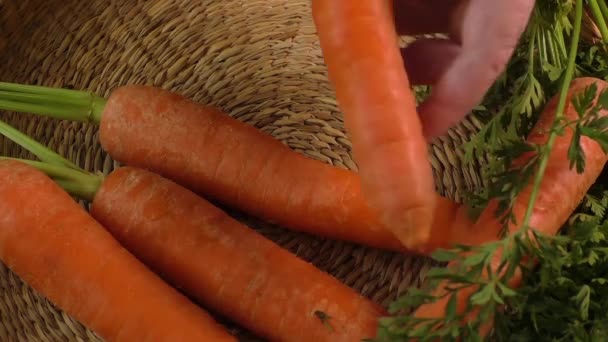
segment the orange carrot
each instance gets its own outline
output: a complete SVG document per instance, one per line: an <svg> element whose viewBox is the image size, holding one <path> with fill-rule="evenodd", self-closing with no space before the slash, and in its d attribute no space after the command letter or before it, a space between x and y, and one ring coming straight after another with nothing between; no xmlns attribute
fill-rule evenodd
<svg viewBox="0 0 608 342"><path fill-rule="evenodd" d="M167 179L145 170L129 167L120 168L102 180L99 176L77 172L78 177L72 177L75 172L64 166L22 160L48 173L73 194L75 189L89 189L92 206L91 214L123 245L140 260L174 285L206 305L254 332L271 340L284 341L351 341L374 337L378 321L385 313L382 308L332 277L282 248L255 231L237 221L221 210L192 192Z"/></svg>
<svg viewBox="0 0 608 342"><path fill-rule="evenodd" d="M580 174L569 167L568 151L573 135L573 129L569 126L564 134L556 138L538 194L529 225L542 234L555 235L577 207L602 171L607 161L608 157L597 142L585 136L582 137L580 143L586 157L585 171ZM450 231L453 235L450 240L458 242L458 235L462 243L469 245L476 245L495 240L502 226L495 216L497 201L492 201L473 226L461 225L454 225ZM548 138L547 132L551 129L555 116L558 99L555 95L546 106L539 120L528 137L529 142L535 144L545 144ZM598 94L608 88L608 83L600 79L585 77L572 80L567 96L567 104L564 110L564 118L568 121L577 119L578 115L571 101L572 97L594 82L597 86ZM513 212L517 223L521 223L531 196L532 184L529 184L519 195L513 207ZM421 306L415 314L421 317L441 317L450 297L446 297L434 303ZM476 289L472 287L459 293L457 311L463 312L469 297ZM522 280L522 273L516 273L510 280L509 285L517 288ZM493 256L492 267L496 272L501 261L502 254L500 252ZM529 153L517 161L515 166L524 164L530 157ZM438 287L437 294L446 293L445 284ZM608 111L603 110L598 113L602 116L608 115ZM511 232L519 226L510 225ZM484 327L484 333L488 332L490 327Z"/></svg>
<svg viewBox="0 0 608 342"><path fill-rule="evenodd" d="M100 130L100 142L112 157L128 165L147 169L179 183L204 196L232 206L250 214L287 227L321 236L351 241L380 248L403 249L400 243L380 225L375 214L367 204L360 190L359 178L354 172L335 167L300 154L268 135L211 107L207 107L161 89L141 86L125 86L114 91L104 109Z"/></svg>
<svg viewBox="0 0 608 342"><path fill-rule="evenodd" d="M150 267L184 291L190 294L207 306L221 313L261 336L278 341L322 341L343 342L358 341L375 336L379 318L385 314L381 308L337 280L287 251L190 191L156 174L136 168L123 167L110 174L102 184L92 203L92 215L99 221L128 249Z"/></svg>
<svg viewBox="0 0 608 342"><path fill-rule="evenodd" d="M458 204L434 192L430 193L437 205L433 214L433 236L415 245L403 245L379 219L378 212L371 207L361 190L360 178L356 173L305 157L268 135L213 108L203 106L178 95L156 88L137 86L125 86L113 92L105 108L101 123L100 139L106 150L115 158L129 165L148 169L187 187L200 194L233 206L251 214L290 228L321 236L354 242L369 246L393 250L424 253L435 247L449 235L436 233L445 229L442 223L452 220Z"/></svg>
<svg viewBox="0 0 608 342"><path fill-rule="evenodd" d="M224 212L193 192L157 174L139 168L121 167L106 177L86 172L49 149L6 124L0 121L0 132L44 161L21 160L47 173L69 193L92 202L91 213L112 235L139 259L183 291L255 332L272 340L307 341L352 341L375 336L377 319L384 313L380 307L329 275L287 251L255 231L237 221Z"/></svg>
<svg viewBox="0 0 608 342"><path fill-rule="evenodd" d="M64 191L43 173L22 163L13 161L0 161L0 259L27 283L66 312L89 327L106 341L236 341L206 313L164 282L126 250L97 222L89 215Z"/></svg>
<svg viewBox="0 0 608 342"><path fill-rule="evenodd" d="M415 245L405 246L380 222L378 212L371 207L362 192L359 176L355 173L313 159L296 152L269 135L214 108L197 103L177 94L159 88L130 85L115 89L107 101L79 91L0 83L0 108L72 119L91 119L100 123L100 142L112 158L124 164L150 170L176 182L203 196L288 228L324 237L349 241L369 246L397 251L426 252L449 235L438 233L428 240ZM438 223L431 229L436 230L446 229L440 222L449 222L458 205L432 191L427 193L437 204L433 216ZM68 100L77 103L82 100L82 108L69 104ZM54 108L53 100L64 104L59 108ZM37 107L44 100L44 106Z"/></svg>
<svg viewBox="0 0 608 342"><path fill-rule="evenodd" d="M359 166L363 191L371 206L380 213L381 221L409 248L425 244L430 238L437 200L430 163L428 159L428 147L418 115L414 98L399 47L392 10L392 1L382 0L353 1L348 0L312 0L312 10L330 80L334 86L337 99L344 114L347 131L352 139L354 154Z"/></svg>

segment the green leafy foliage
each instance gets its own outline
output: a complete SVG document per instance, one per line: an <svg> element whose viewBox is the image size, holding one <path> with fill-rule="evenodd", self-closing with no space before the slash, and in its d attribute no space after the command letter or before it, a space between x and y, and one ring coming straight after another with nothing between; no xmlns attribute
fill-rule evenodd
<svg viewBox="0 0 608 342"><path fill-rule="evenodd" d="M570 167L576 166L577 172L582 173L585 165L585 156L580 144L581 137L586 136L596 141L602 148L608 154L608 117L599 117L599 111L608 109L608 91L604 90L599 94L597 104L592 104L597 94L597 87L594 83L583 91L580 95L573 98L572 103L578 114L579 120L574 123L574 131L572 140L568 152L568 156L570 160Z"/></svg>
<svg viewBox="0 0 608 342"><path fill-rule="evenodd" d="M475 113L485 121L485 126L465 147L465 160L472 160L483 155L489 161L482 173L489 184L485 189L469 195L466 203L480 211L492 200L498 203L496 214L504 228L496 240L477 246L458 246L452 249L436 251L432 258L448 266L434 268L427 273L427 281L422 288L413 288L389 306L391 316L382 319L375 341L487 341L599 341L608 340L608 223L606 219L608 204L608 190L603 188L604 174L590 191L558 236L544 236L528 226L531 211L554 139L568 129L574 133L567 153L571 169L584 172L586 159L581 144L583 138L592 138L608 153L608 119L599 116L600 110L608 109L608 92L598 93L597 87L591 86L577 96L567 100L564 94L572 77L585 76L608 79L608 60L605 47L579 39L583 14L582 0L538 0L529 25L505 72L488 93ZM538 145L527 143L525 139L547 101L547 94L560 93L557 115L546 144ZM532 182L532 198L522 222L514 222L512 207L521 191ZM438 317L424 318L410 315L417 307L442 300L446 311ZM578 119L567 122L559 111L566 105L572 105L578 114ZM480 337L479 328L493 322L494 329L489 336ZM510 281L515 272L521 272L524 281L516 287ZM419 101L428 93L428 87L416 91ZM604 1L591 8L608 9ZM507 235L507 228L519 228ZM465 290L469 297L461 297Z"/></svg>
<svg viewBox="0 0 608 342"><path fill-rule="evenodd" d="M503 314L497 315L493 339L499 341L520 341L527 340L550 341L605 341L608 335L608 222L605 215L608 199L608 192L602 188L606 185L597 183L587 196L576 213L564 228L564 233L557 237L540 237L545 248L534 250L533 256L538 259L538 265L525 274L522 286L517 289L517 295L507 302L509 309Z"/></svg>

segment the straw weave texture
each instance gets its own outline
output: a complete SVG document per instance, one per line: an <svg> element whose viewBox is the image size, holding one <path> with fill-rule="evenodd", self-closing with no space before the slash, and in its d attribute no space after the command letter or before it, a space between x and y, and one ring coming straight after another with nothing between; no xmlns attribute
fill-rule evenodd
<svg viewBox="0 0 608 342"><path fill-rule="evenodd" d="M351 155L351 147L326 72L311 16L309 0L196 0L0 0L0 81L87 89L106 97L118 86L130 83L154 85L178 92L200 102L213 105L277 138L298 152L337 166L357 170ZM400 255L342 242L320 239L268 225L240 214L233 214L302 258L311 262L377 302L386 305L410 286L418 286L431 265L428 259ZM46 301L5 267L0 265L0 341L96 341L94 334ZM117 166L100 148L96 126L38 118L33 116L3 112L0 117L88 170L109 172ZM464 190L480 186L479 165L463 167L461 146L481 125L472 116L430 146L429 150L439 192L459 201ZM0 138L0 153L5 156L32 157L14 144ZM246 336L240 328L226 322L240 336Z"/></svg>

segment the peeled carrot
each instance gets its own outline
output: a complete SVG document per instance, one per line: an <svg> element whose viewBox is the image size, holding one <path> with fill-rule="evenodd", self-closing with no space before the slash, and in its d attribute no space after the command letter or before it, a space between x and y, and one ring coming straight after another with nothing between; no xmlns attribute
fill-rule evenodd
<svg viewBox="0 0 608 342"><path fill-rule="evenodd" d="M349 241L369 246L391 250L424 253L449 236L440 232L451 219L458 205L432 191L427 193L437 205L433 215L436 222L432 238L417 245L404 246L385 226L379 219L378 212L371 207L361 190L360 178L357 174L313 159L296 152L269 135L214 108L197 103L177 94L159 88L131 85L118 88L106 100L82 91L0 83L0 109L42 114L64 119L100 122L100 142L112 158L124 164L149 170L164 176L210 199L223 203L284 227L324 237Z"/></svg>
<svg viewBox="0 0 608 342"><path fill-rule="evenodd" d="M206 305L264 337L279 341L355 341L375 336L378 318L385 314L382 308L332 277L282 248L254 230L238 222L223 211L193 192L155 173L134 167L122 167L104 177L86 172L20 132L7 130L4 123L0 127L0 132L38 156L43 162L21 160L44 171L71 194L92 201L91 214L122 244L139 259L174 285Z"/></svg>
<svg viewBox="0 0 608 342"><path fill-rule="evenodd" d="M88 214L64 191L43 173L22 163L13 161L0 161L0 255L0 259L29 285L73 317L92 329L102 338L109 341L237 341L206 313L164 282L118 243L105 229Z"/></svg>
<svg viewBox="0 0 608 342"><path fill-rule="evenodd" d="M363 192L372 207L379 213L382 222L409 248L425 244L430 239L437 200L426 141L418 115L414 98L399 47L392 10L392 1L379 0L354 1L350 0L312 0L312 11L330 80L334 86L337 100L344 114L346 127L352 141L355 158L359 166Z"/></svg>
<svg viewBox="0 0 608 342"><path fill-rule="evenodd" d="M573 135L573 129L569 126L562 135L557 137L549 157L547 166L530 221L530 227L543 234L555 235L567 220L580 203L589 189L599 176L608 160L608 157L597 142L585 136L581 138L580 143L586 157L585 171L580 174L569 167L568 151ZM497 202L493 200L472 226L456 225L450 230L453 234L452 241L457 241L456 236L460 236L463 244L476 245L495 240L502 226L495 216ZM528 142L536 144L544 144L548 138L547 132L551 129L559 97L554 96L545 107L537 123L528 137ZM572 97L594 82L597 86L598 94L608 88L608 82L596 78L582 77L572 81L568 91L567 104L564 110L564 117L566 121L578 119L578 115L571 101ZM445 297L434 303L421 306L415 314L421 317L441 317L444 313L449 297ZM531 196L532 184L530 184L519 195L513 207L513 212L517 223L521 223ZM457 308L458 312L463 312L469 297L476 289L471 287L459 293ZM522 280L522 273L516 273L509 281L510 286L518 287ZM492 267L495 272L500 264L501 253L493 256ZM525 155L515 163L516 166L525 164L530 155ZM437 294L446 293L445 284L438 287ZM608 115L608 111L602 110L598 114L602 116ZM487 333L491 327L486 325L483 332ZM511 232L518 226L510 225Z"/></svg>

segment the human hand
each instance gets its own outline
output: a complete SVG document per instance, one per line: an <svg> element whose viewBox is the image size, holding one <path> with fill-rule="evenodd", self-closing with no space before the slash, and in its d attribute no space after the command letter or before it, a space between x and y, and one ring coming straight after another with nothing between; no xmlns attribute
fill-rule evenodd
<svg viewBox="0 0 608 342"><path fill-rule="evenodd" d="M411 83L415 85L432 85L432 93L418 109L426 138L430 140L447 132L449 128L460 121L476 106L480 103L488 90L504 70L527 24L535 3L535 0L394 0L395 25L399 34L405 35L441 33L448 35L449 39L432 38L418 40L402 50L406 70Z"/></svg>

